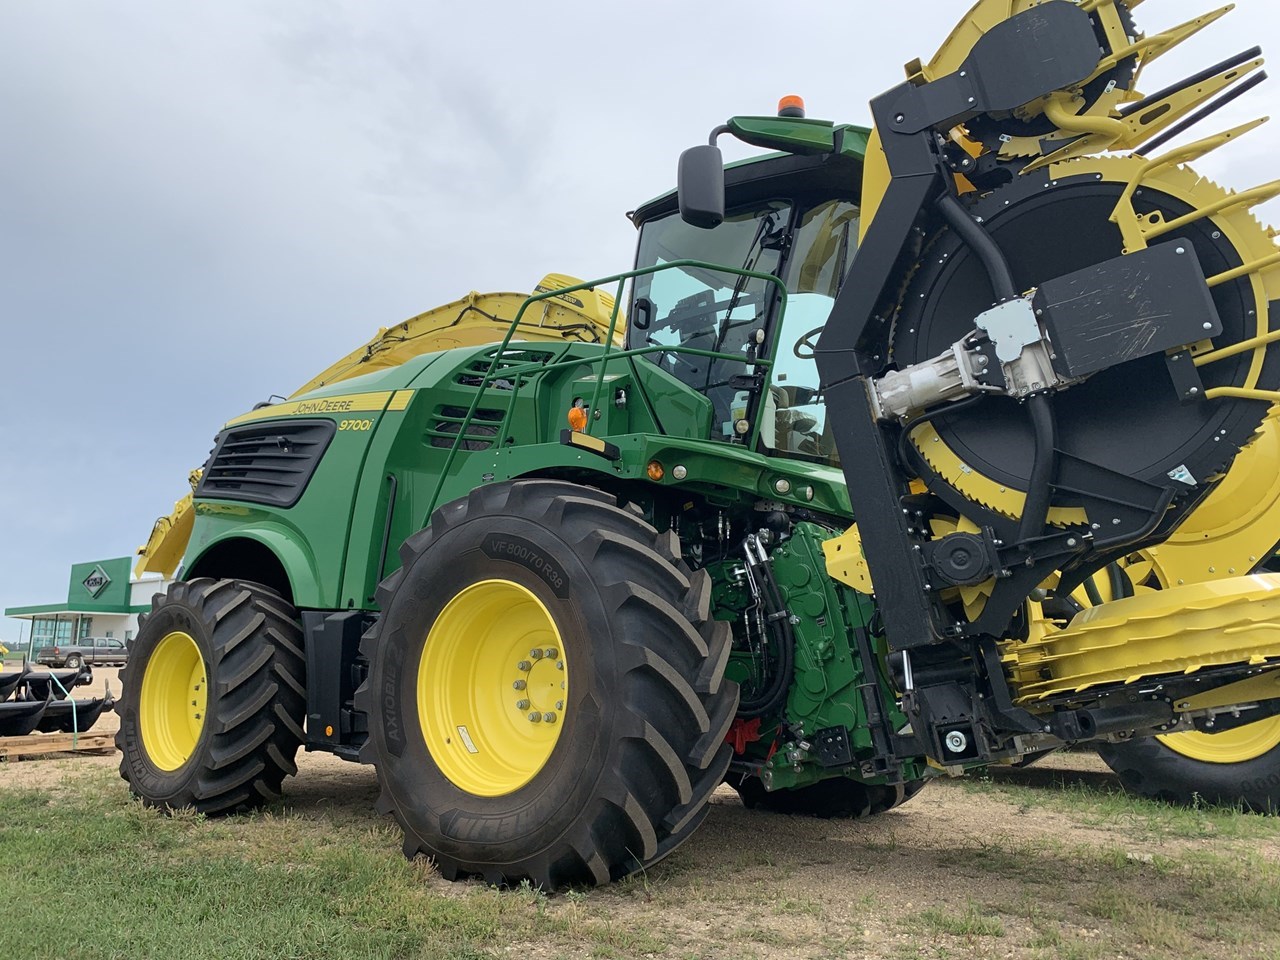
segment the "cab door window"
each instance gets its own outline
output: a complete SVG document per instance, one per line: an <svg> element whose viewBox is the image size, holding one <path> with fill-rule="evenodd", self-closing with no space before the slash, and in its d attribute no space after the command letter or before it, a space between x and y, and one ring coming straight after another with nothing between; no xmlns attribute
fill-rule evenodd
<svg viewBox="0 0 1280 960"><path fill-rule="evenodd" d="M814 350L855 253L859 228L859 208L845 200L831 200L816 205L802 213L787 266L788 302L777 346L771 386L762 416L761 431L762 443L775 450L838 462L814 354Z"/></svg>

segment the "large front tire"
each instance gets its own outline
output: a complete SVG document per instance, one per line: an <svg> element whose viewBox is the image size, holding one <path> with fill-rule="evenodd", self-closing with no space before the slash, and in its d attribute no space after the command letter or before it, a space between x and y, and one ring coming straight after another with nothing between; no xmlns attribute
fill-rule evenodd
<svg viewBox="0 0 1280 960"><path fill-rule="evenodd" d="M121 725L115 742L122 755L120 773L144 804L165 809L192 808L204 814L222 814L251 808L278 797L284 777L296 773L294 757L302 739L305 708L305 664L296 610L278 595L258 585L240 581L199 579L174 583L165 594L154 598L151 612L142 618L130 658L121 675L123 690L117 705Z"/></svg>
<svg viewBox="0 0 1280 960"><path fill-rule="evenodd" d="M404 831L406 856L428 855L449 879L475 874L496 885L528 881L544 889L614 881L667 855L694 831L732 756L724 738L738 705L737 685L723 678L730 644L728 625L710 619L710 578L683 565L674 535L660 533L606 494L569 483L532 480L486 486L436 511L429 526L402 547L402 568L378 588L382 615L361 646L371 668L356 705L369 715L369 738L361 758L375 765L382 792L378 809L394 814Z"/></svg>

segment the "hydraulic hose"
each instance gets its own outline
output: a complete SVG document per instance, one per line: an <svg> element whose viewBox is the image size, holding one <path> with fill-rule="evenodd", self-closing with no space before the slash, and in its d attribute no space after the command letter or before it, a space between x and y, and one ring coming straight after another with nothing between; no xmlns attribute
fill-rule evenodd
<svg viewBox="0 0 1280 960"><path fill-rule="evenodd" d="M978 393L966 399L938 406L925 411L908 421L900 430L897 445L898 460L904 471L915 473L915 466L910 462L908 440L913 430L920 425L940 415L951 414L975 405L985 398L985 394Z"/></svg>
<svg viewBox="0 0 1280 960"><path fill-rule="evenodd" d="M767 619L774 637L777 654L777 666L764 691L749 699L742 699L736 716L743 720L773 714L782 707L790 690L794 665L794 652L795 640L789 617L783 602L782 595L767 559L762 557L762 561L754 568L761 578L761 592Z"/></svg>
<svg viewBox="0 0 1280 960"><path fill-rule="evenodd" d="M1054 477L1056 458L1055 454L1056 430L1051 399L1045 394L1036 394L1027 399L1026 406L1031 419L1035 435L1034 459L1022 515L1018 529L1018 540L1024 541L1034 538L1042 532L1046 522L1051 499L1051 486Z"/></svg>
<svg viewBox="0 0 1280 960"><path fill-rule="evenodd" d="M1039 535L1044 527L1051 501L1051 487L1056 465L1055 447L1056 433L1051 401L1047 395L1039 394L1028 398L1026 403L1035 434L1035 453L1026 499L1018 531L1018 539L1024 541ZM948 224L982 263L988 275L997 303L1014 299L1018 294L1008 262L999 247L985 229L973 219L953 195L945 192L936 202L937 208Z"/></svg>
<svg viewBox="0 0 1280 960"><path fill-rule="evenodd" d="M1086 577L1083 583L1088 598L1092 606L1101 606L1104 601L1095 581L1094 574L1090 574L1090 576Z"/></svg>
<svg viewBox="0 0 1280 960"><path fill-rule="evenodd" d="M1132 597L1134 593L1130 580L1118 563L1112 562L1107 568L1113 599L1121 599Z"/></svg>
<svg viewBox="0 0 1280 960"><path fill-rule="evenodd" d="M936 201L936 206L948 224L960 238L980 259L989 277L997 303L1013 299L1018 295L1008 263L1001 250L983 227L973 219L956 198L947 192Z"/></svg>

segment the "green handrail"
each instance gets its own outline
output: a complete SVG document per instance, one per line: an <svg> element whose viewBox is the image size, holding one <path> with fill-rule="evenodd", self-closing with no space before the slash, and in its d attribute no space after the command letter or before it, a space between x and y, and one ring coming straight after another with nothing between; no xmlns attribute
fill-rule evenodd
<svg viewBox="0 0 1280 960"><path fill-rule="evenodd" d="M528 362L505 369L502 376L514 376L512 397L507 409L496 441L498 448L505 442L522 376L528 371L538 377L554 369L585 364L600 364L592 399L591 410L596 413L609 361L658 352L741 361L740 355L680 346L657 346L615 351L613 347L625 281L662 271L687 267L759 280L775 287L780 298L779 323L785 315L787 292L784 282L774 275L690 259L682 259L612 275L606 277L532 295L524 300L493 356L450 447L429 503L427 518L435 510L447 478L485 392L494 381L497 368L528 307L541 301L615 282L614 302L603 352L597 358L560 360L551 363ZM752 364L769 369L772 365L772 359L756 359ZM750 434L754 438L759 428L758 422Z"/></svg>

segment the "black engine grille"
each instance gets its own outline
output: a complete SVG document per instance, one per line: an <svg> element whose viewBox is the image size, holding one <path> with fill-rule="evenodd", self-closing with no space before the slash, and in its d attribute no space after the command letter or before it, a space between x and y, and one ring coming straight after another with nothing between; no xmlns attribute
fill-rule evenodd
<svg viewBox="0 0 1280 960"><path fill-rule="evenodd" d="M285 507L292 507L302 495L335 432L333 421L319 420L244 426L231 429L221 435L196 490L196 496L247 501Z"/></svg>

